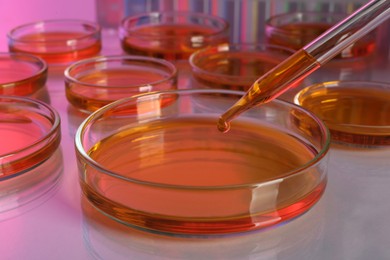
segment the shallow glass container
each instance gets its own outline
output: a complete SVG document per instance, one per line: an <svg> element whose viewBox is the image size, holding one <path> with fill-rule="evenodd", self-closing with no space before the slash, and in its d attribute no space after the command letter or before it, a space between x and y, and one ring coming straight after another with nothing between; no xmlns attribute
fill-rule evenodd
<svg viewBox="0 0 390 260"><path fill-rule="evenodd" d="M326 170L330 136L327 129L319 119L299 106L286 102L276 100L244 114L233 123L230 132L223 134L217 130L217 120L220 114L241 97L243 92L220 90L179 90L146 94L113 102L89 116L81 125L76 134L75 140L80 182L84 194L100 211L122 223L144 230L166 234L199 235L225 234L255 230L274 225L296 217L310 209L320 198L326 186Z"/></svg>
<svg viewBox="0 0 390 260"><path fill-rule="evenodd" d="M226 21L222 18L206 14L180 11L154 12L136 15L124 18L120 25L119 34L122 47L124 51L130 54L149 56L175 61L182 60L187 60L192 53L197 50L212 44L224 43L228 42L228 31L229 27Z"/></svg>
<svg viewBox="0 0 390 260"><path fill-rule="evenodd" d="M294 101L297 104L314 113L326 123L332 135L332 140L346 144L350 144L362 146L385 146L390 145L390 84L381 82L361 81L331 81L312 85L305 88L296 95Z"/></svg>
<svg viewBox="0 0 390 260"><path fill-rule="evenodd" d="M210 46L197 51L191 55L189 61L192 68L194 82L192 87L197 88L212 88L236 90L243 91L247 91L253 83L260 77L284 60L294 53L294 50L276 45L262 44L223 44Z"/></svg>
<svg viewBox="0 0 390 260"><path fill-rule="evenodd" d="M348 15L343 13L321 12L292 12L288 13L283 13L270 17L266 22L266 38L269 43L283 46L297 50L302 48L334 25L346 18ZM376 30L374 30L342 51L339 55L337 55L334 59L338 59L359 58L368 56L376 50Z"/></svg>
<svg viewBox="0 0 390 260"><path fill-rule="evenodd" d="M95 56L101 51L101 29L99 25L93 22L78 20L64 19L62 20L47 20L21 25L11 30L8 34L8 44L10 52L19 52L32 54L40 57L46 61L49 65L65 65L75 61Z"/></svg>
<svg viewBox="0 0 390 260"><path fill-rule="evenodd" d="M45 86L47 78L47 66L45 62L38 57L29 54L7 53L0 53L0 95L11 95L24 96L33 94Z"/></svg>
<svg viewBox="0 0 390 260"><path fill-rule="evenodd" d="M60 118L58 113L50 106L40 101L24 97L8 96L0 96L0 181L26 172L41 164L49 158L59 146L61 137L60 130Z"/></svg>
<svg viewBox="0 0 390 260"><path fill-rule="evenodd" d="M172 90L177 88L177 71L175 66L171 63L165 60L150 57L132 56L108 56L106 57L99 57L83 60L70 65L65 71L65 76L66 96L69 102L76 108L83 111L90 112L94 111L116 100L147 92L166 90Z"/></svg>

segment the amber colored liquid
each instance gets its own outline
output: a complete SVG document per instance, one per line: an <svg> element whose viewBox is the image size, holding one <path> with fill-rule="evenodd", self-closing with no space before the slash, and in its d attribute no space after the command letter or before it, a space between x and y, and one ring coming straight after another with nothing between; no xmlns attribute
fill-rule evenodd
<svg viewBox="0 0 390 260"><path fill-rule="evenodd" d="M17 41L12 43L9 47L10 51L15 52L20 52L32 54L40 57L50 64L67 64L71 62L95 56L101 51L101 44L100 40L93 37L86 37L84 33L66 32L44 32L42 33L28 34L21 37Z"/></svg>
<svg viewBox="0 0 390 260"><path fill-rule="evenodd" d="M227 37L215 36L211 35L215 33L215 29L199 25L155 25L151 26L144 26L136 29L121 41L123 49L130 54L148 56L174 61L179 60L187 60L192 53L211 44L223 43L228 41Z"/></svg>
<svg viewBox="0 0 390 260"><path fill-rule="evenodd" d="M47 145L43 146L39 149L35 148L33 152L30 150L23 150L45 137L47 133L52 126L50 122L45 118L28 111L22 111L18 109L11 111L0 110L0 178L20 172L29 168L41 162L50 156L58 146L60 138L47 141ZM13 156L12 157L4 156L8 154Z"/></svg>
<svg viewBox="0 0 390 260"><path fill-rule="evenodd" d="M89 111L94 111L116 100L127 97L133 96L137 94L155 91L174 89L176 88L176 79L167 79L171 76L166 72L150 68L146 71L143 67L138 69L135 67L130 69L112 68L102 69L93 71L87 74L83 74L77 78L79 82L83 82L85 84L80 84L68 81L66 81L66 95L69 102L79 109Z"/></svg>
<svg viewBox="0 0 390 260"><path fill-rule="evenodd" d="M297 23L295 24L289 24L280 26L276 28L274 33L273 29L269 29L268 36L268 41L273 44L280 45L297 50L299 50L319 36L334 25L330 24L320 23ZM370 54L376 49L375 38L372 34L368 34L368 35L359 40L354 43L349 47L342 51L335 59L348 58L355 58L365 56Z"/></svg>
<svg viewBox="0 0 390 260"><path fill-rule="evenodd" d="M246 231L272 225L296 216L306 211L321 197L326 181L319 169L311 168L292 178L285 178L288 172L302 166L318 154L315 149L288 134L272 128L247 122L239 122L229 135L221 135L215 128L215 118L204 117L183 117L162 122L143 124L107 137L90 149L89 154L91 158L107 169L115 172L124 178L132 178L135 182L129 182L119 178L114 178L82 163L81 182L84 193L100 210L123 222L145 229L171 233L214 234ZM262 183L270 181L268 185L253 186L248 184ZM242 185L235 188L222 188L230 185ZM137 182L148 182L153 184L138 184Z"/></svg>
<svg viewBox="0 0 390 260"><path fill-rule="evenodd" d="M235 53L229 53L213 54L211 58L202 60L196 65L203 70L208 72L207 74L200 71L193 74L197 82L201 83L203 87L212 88L236 90L243 91L247 91L252 84L254 82L261 76L270 70L286 58L287 56L280 55L264 52L265 53L257 52L239 52Z"/></svg>
<svg viewBox="0 0 390 260"><path fill-rule="evenodd" d="M332 87L316 91L309 95L309 94L300 100L301 105L319 116L327 125L331 132L333 140L361 145L390 145L390 95L388 92L376 90L367 85L367 88L346 88Z"/></svg>
<svg viewBox="0 0 390 260"><path fill-rule="evenodd" d="M46 81L47 75L47 71L42 71L41 75L36 73L42 68L39 68L35 65L25 62L13 61L9 60L5 61L0 60L0 95L29 95L36 92L44 86Z"/></svg>
<svg viewBox="0 0 390 260"><path fill-rule="evenodd" d="M239 115L241 113L253 107L267 102L280 95L299 82L313 71L320 67L320 64L310 55L303 50L300 50L273 69L254 82L253 84L246 94L242 98L220 117L217 126L221 132L227 132L230 128L229 122Z"/></svg>

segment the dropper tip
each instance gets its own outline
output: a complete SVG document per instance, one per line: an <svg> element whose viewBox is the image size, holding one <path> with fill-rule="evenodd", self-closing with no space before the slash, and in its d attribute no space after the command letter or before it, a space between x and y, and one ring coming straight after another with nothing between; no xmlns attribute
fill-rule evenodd
<svg viewBox="0 0 390 260"><path fill-rule="evenodd" d="M230 123L226 121L223 117L220 117L218 121L217 126L218 130L223 133L227 133L230 129Z"/></svg>

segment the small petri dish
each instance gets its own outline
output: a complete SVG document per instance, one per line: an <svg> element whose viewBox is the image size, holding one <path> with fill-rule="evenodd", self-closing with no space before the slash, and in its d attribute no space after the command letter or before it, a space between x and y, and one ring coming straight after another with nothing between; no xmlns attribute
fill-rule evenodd
<svg viewBox="0 0 390 260"><path fill-rule="evenodd" d="M289 13L283 13L269 18L266 22L266 35L267 41L271 44L279 45L298 50L300 49L323 33L337 23L344 19L348 15L345 13L315 12L293 12ZM376 32L374 30L345 49L337 56L333 59L360 58L372 54L376 48Z"/></svg>
<svg viewBox="0 0 390 260"><path fill-rule="evenodd" d="M378 82L360 81L331 81L312 85L301 90L295 97L294 102L299 105L311 111L324 121L330 130L333 141L346 144L351 144L361 146L390 146L390 84Z"/></svg>
<svg viewBox="0 0 390 260"><path fill-rule="evenodd" d="M68 64L75 61L95 56L101 51L101 31L100 26L92 22L77 20L47 20L21 25L11 30L8 34L8 47L11 52L19 52L32 54L40 57L46 61L49 65L61 65Z"/></svg>
<svg viewBox="0 0 390 260"><path fill-rule="evenodd" d="M0 96L0 181L19 175L28 171L41 164L52 155L59 145L60 141L60 118L57 112L48 105L40 101L24 97L8 96Z"/></svg>
<svg viewBox="0 0 390 260"><path fill-rule="evenodd" d="M294 50L275 45L261 44L244 44L223 44L211 46L205 48L197 51L191 55L189 61L193 71L194 87L201 88L210 88L227 89L243 91L247 91L256 80L295 52Z"/></svg>
<svg viewBox="0 0 390 260"><path fill-rule="evenodd" d="M149 93L116 101L94 112L79 127L75 139L81 187L86 198L103 213L120 222L138 229L164 234L195 235L217 235L250 231L272 226L298 216L310 209L320 198L325 189L327 177L326 169L330 139L328 129L315 115L292 103L276 100L249 111L235 120L230 131L223 135L217 128L217 120L221 113L236 102L245 92L211 89L192 89ZM198 105L212 98L218 101L213 106L203 109Z"/></svg>
<svg viewBox="0 0 390 260"><path fill-rule="evenodd" d="M63 164L62 151L58 148L47 160L25 173L17 176L0 181L0 222L20 215L38 206L43 202L53 196L58 189L63 172Z"/></svg>
<svg viewBox="0 0 390 260"><path fill-rule="evenodd" d="M94 111L116 100L147 92L177 89L177 71L175 66L168 61L151 57L131 56L108 56L106 57L98 57L84 60L74 63L65 70L65 75L66 97L71 104L78 109L87 112Z"/></svg>
<svg viewBox="0 0 390 260"><path fill-rule="evenodd" d="M212 44L224 43L228 42L228 23L222 18L206 14L189 12L174 11L170 12L154 12L136 15L124 18L120 25L119 31L119 35L122 47L127 54L149 56L165 59L172 61L187 60L191 54L197 50Z"/></svg>
<svg viewBox="0 0 390 260"><path fill-rule="evenodd" d="M0 53L0 95L9 95L24 96L33 94L45 86L47 78L47 66L45 62L38 57L29 54L7 53Z"/></svg>

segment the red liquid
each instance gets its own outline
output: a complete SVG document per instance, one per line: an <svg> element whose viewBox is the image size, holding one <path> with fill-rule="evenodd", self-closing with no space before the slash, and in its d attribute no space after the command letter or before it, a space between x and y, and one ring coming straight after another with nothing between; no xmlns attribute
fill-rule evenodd
<svg viewBox="0 0 390 260"><path fill-rule="evenodd" d="M47 78L47 70L42 70L42 67L38 66L38 65L26 62L14 60L0 60L0 95L27 95L31 94L35 92L44 86Z"/></svg>
<svg viewBox="0 0 390 260"><path fill-rule="evenodd" d="M215 29L199 25L155 25L151 26L144 26L133 30L121 40L122 47L126 52L130 54L148 56L170 60L183 60L188 59L191 54L197 50L212 44L224 43L228 41L227 37L222 35L213 35L216 33Z"/></svg>
<svg viewBox="0 0 390 260"><path fill-rule="evenodd" d="M40 57L50 64L66 64L75 61L95 56L101 51L101 44L100 39L98 39L93 36L87 36L83 33L67 32L44 32L42 33L38 33L25 35L19 38L9 46L10 51L15 52L22 52L32 54Z"/></svg>

